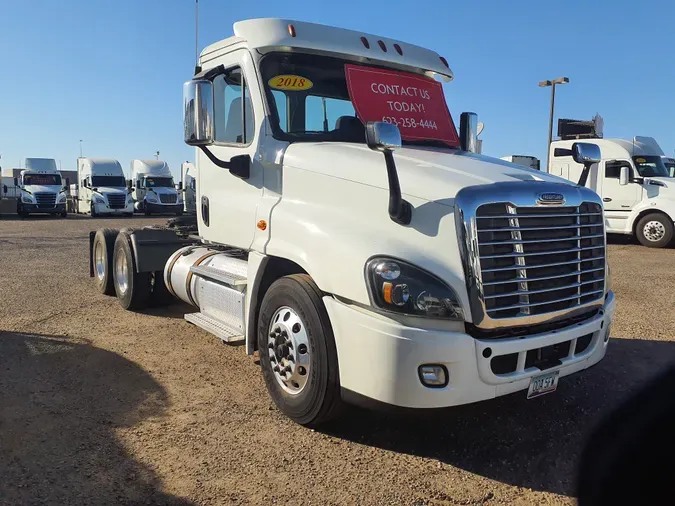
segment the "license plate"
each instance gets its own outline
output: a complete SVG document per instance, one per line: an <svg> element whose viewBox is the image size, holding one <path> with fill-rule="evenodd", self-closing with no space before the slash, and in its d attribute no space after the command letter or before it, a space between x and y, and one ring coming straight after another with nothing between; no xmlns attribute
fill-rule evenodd
<svg viewBox="0 0 675 506"><path fill-rule="evenodd" d="M527 400L533 398L556 391L559 377L559 371L552 372L532 377L530 383L527 396Z"/></svg>

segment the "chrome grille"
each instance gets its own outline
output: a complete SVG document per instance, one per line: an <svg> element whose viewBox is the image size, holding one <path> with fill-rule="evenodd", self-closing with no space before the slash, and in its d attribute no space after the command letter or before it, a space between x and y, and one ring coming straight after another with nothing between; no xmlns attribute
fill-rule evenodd
<svg viewBox="0 0 675 506"><path fill-rule="evenodd" d="M56 193L42 193L35 193L35 197L38 208L54 208L56 204Z"/></svg>
<svg viewBox="0 0 675 506"><path fill-rule="evenodd" d="M108 194L106 195L108 202L109 208L114 209L121 209L125 208L126 204L126 195L122 194Z"/></svg>
<svg viewBox="0 0 675 506"><path fill-rule="evenodd" d="M583 202L576 206L527 207L504 203L483 204L476 208L476 245L478 249L479 277L477 284L487 316L492 319L516 318L560 312L567 312L602 298L604 294L605 260L605 246L604 223L601 205L594 202Z"/></svg>
<svg viewBox="0 0 675 506"><path fill-rule="evenodd" d="M160 202L164 204L175 204L177 200L177 195L173 194L161 194L159 195L160 199Z"/></svg>

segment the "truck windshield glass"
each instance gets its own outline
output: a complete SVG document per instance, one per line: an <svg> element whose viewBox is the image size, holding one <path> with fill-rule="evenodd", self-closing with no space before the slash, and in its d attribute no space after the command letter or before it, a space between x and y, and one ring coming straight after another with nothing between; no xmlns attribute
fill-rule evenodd
<svg viewBox="0 0 675 506"><path fill-rule="evenodd" d="M126 182L124 176L92 176L92 186L97 187L126 187Z"/></svg>
<svg viewBox="0 0 675 506"><path fill-rule="evenodd" d="M24 185L53 185L51 186L61 185L61 175L35 174L25 174L23 177L23 181Z"/></svg>
<svg viewBox="0 0 675 506"><path fill-rule="evenodd" d="M641 177L669 177L670 175L669 171L660 156L637 156L633 158L636 169Z"/></svg>
<svg viewBox="0 0 675 506"><path fill-rule="evenodd" d="M291 53L273 53L265 56L261 61L262 77L270 106L273 130L276 138L291 141L327 141L365 143L365 128L350 97L345 67L353 63L333 57ZM434 132L430 127L428 138L424 129L421 136L413 140L404 138L403 143L408 144L448 146L434 138ZM401 128L410 127L404 113L396 112L377 120L392 122ZM398 72L404 78L431 81L427 77L420 74ZM424 120L424 113L418 110L415 125ZM362 68L376 70L382 68L358 65ZM429 120L432 113L429 109Z"/></svg>
<svg viewBox="0 0 675 506"><path fill-rule="evenodd" d="M146 177L145 180L145 187L151 188L158 187L169 187L173 188L174 186L173 179L168 177Z"/></svg>

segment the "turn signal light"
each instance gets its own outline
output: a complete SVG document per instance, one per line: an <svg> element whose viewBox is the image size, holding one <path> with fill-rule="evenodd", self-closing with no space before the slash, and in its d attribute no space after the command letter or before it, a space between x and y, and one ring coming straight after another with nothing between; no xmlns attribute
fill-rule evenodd
<svg viewBox="0 0 675 506"><path fill-rule="evenodd" d="M296 37L296 33L294 25L290 24L288 26L288 31L291 37Z"/></svg>

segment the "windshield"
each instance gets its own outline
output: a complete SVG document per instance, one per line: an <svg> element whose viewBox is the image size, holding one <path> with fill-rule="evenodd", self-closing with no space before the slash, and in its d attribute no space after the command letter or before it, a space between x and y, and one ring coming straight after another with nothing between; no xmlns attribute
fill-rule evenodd
<svg viewBox="0 0 675 506"><path fill-rule="evenodd" d="M145 177L145 187L149 188L160 187L169 187L174 188L173 178L169 177Z"/></svg>
<svg viewBox="0 0 675 506"><path fill-rule="evenodd" d="M59 186L62 184L60 175L38 174L24 174L23 179L23 185L48 185Z"/></svg>
<svg viewBox="0 0 675 506"><path fill-rule="evenodd" d="M663 159L659 156L637 156L633 158L636 169L641 177L669 177L670 175L669 171L664 164Z"/></svg>
<svg viewBox="0 0 675 506"><path fill-rule="evenodd" d="M457 133L448 110L440 83L424 75L352 63L338 58L294 53L272 53L261 59L261 70L270 108L275 138L291 141L328 141L365 143L365 121L383 121L395 124L399 127L404 144L437 145L456 148L458 144Z"/></svg>
<svg viewBox="0 0 675 506"><path fill-rule="evenodd" d="M97 187L126 187L126 182L124 176L92 176L92 186Z"/></svg>

